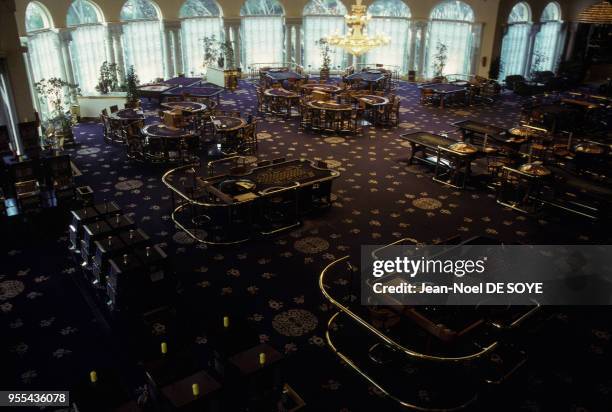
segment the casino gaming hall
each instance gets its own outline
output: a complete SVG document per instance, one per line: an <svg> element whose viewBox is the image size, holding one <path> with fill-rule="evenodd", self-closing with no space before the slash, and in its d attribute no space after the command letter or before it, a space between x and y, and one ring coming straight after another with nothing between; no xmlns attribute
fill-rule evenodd
<svg viewBox="0 0 612 412"><path fill-rule="evenodd" d="M612 2L603 0L0 0L0 409L89 412L247 412L476 411L491 412L595 412L612 410L612 250Z"/></svg>

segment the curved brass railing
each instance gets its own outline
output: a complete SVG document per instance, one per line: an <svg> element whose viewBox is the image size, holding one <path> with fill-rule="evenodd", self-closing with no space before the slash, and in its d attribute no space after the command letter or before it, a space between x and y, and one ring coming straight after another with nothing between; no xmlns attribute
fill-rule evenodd
<svg viewBox="0 0 612 412"><path fill-rule="evenodd" d="M430 408L417 405L403 400L394 395L366 373L354 362L346 355L341 352L334 344L332 340L329 332L332 324L341 313L342 312L337 312L329 318L325 334L327 343L334 353L348 365L356 371L360 375L373 385L386 396L398 403L404 407L423 412L451 412L464 409L471 404L477 399L478 395L476 394L464 403L451 408Z"/></svg>
<svg viewBox="0 0 612 412"><path fill-rule="evenodd" d="M443 362L460 362L476 360L489 353L499 344L496 341L484 347L477 352L464 356L450 357L424 354L408 348L400 344L373 326L351 310L346 306L334 299L327 291L324 284L324 279L328 270L335 265L349 258L348 255L331 262L324 268L319 277L319 286L325 298L341 311L348 315L359 324L365 328L393 349L403 353L408 356L420 360Z"/></svg>

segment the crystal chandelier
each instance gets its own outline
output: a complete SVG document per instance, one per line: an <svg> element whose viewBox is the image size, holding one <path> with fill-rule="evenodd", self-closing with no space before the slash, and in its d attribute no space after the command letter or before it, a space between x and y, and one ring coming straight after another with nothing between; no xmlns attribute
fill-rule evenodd
<svg viewBox="0 0 612 412"><path fill-rule="evenodd" d="M374 48L389 44L390 38L384 35L377 35L373 37L368 36L366 28L367 23L372 16L366 14L366 6L361 4L361 0L356 0L356 4L351 7L352 14L346 15L345 19L348 30L346 35L342 35L338 32L328 37L327 41L330 45L340 47L353 55L358 57Z"/></svg>

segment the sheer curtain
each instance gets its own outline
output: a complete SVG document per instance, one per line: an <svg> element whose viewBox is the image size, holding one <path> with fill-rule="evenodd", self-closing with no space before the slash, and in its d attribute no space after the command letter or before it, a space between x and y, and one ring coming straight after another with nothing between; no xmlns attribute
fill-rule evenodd
<svg viewBox="0 0 612 412"><path fill-rule="evenodd" d="M241 30L241 34L243 50L243 64L245 68L255 63L283 63L283 47L284 43L283 24L283 18L279 16L246 16L242 18Z"/></svg>
<svg viewBox="0 0 612 412"><path fill-rule="evenodd" d="M210 37L214 35L216 39L221 40L222 36L221 18L217 17L204 17L202 18L192 18L182 20L181 27L182 44L184 61L184 70L186 74L200 75L203 71L203 61L204 57L203 40L204 37Z"/></svg>
<svg viewBox="0 0 612 412"><path fill-rule="evenodd" d="M545 71L553 71L556 69L558 54L558 41L561 30L562 24L563 23L556 21L543 22L535 40L534 51L534 61L537 55L541 58L538 70Z"/></svg>
<svg viewBox="0 0 612 412"><path fill-rule="evenodd" d="M434 77L434 66L438 43L446 45L447 49L447 59L445 68L443 74L471 74L472 40L473 42L472 29L472 24L464 22L436 20L430 21L426 49L427 54L425 72L426 77Z"/></svg>
<svg viewBox="0 0 612 412"><path fill-rule="evenodd" d="M106 52L106 28L101 25L78 26L72 33L72 40L70 49L72 58L72 63L77 82L82 92L86 94L95 92L95 88L98 81L100 65L107 59Z"/></svg>
<svg viewBox="0 0 612 412"><path fill-rule="evenodd" d="M62 77L61 54L60 46L58 37L56 33L49 31L36 34L30 37L28 43L28 49L30 56L32 67L32 73L35 82L53 77Z"/></svg>
<svg viewBox="0 0 612 412"><path fill-rule="evenodd" d="M407 19L378 17L373 17L367 25L367 30L370 35L383 34L389 37L390 41L389 45L374 49L366 54L366 62L368 65L381 64L396 66L401 73L407 72L408 56L408 46L411 41L410 36L409 23Z"/></svg>
<svg viewBox="0 0 612 412"><path fill-rule="evenodd" d="M306 68L315 71L319 70L322 64L322 59L319 47L316 42L337 32L344 33L345 29L345 24L344 17L340 16L304 16L303 20L304 34L304 64ZM343 66L345 55L343 51L335 47L332 47L331 64L332 67Z"/></svg>
<svg viewBox="0 0 612 412"><path fill-rule="evenodd" d="M32 74L34 82L55 77L63 78L63 73L61 59L61 52L59 40L57 34L51 31L46 31L30 36L28 42L28 53L30 58ZM48 113L49 101L41 101L43 115Z"/></svg>
<svg viewBox="0 0 612 412"><path fill-rule="evenodd" d="M531 26L529 23L518 23L509 25L508 30L503 39L501 55L501 67L499 79L504 79L509 75L524 75L527 57L527 51Z"/></svg>
<svg viewBox="0 0 612 412"><path fill-rule="evenodd" d="M141 83L150 82L158 78L163 78L164 72L164 64L163 59L161 29L159 21L131 21L124 24L122 38L124 50L126 67L133 65L136 73Z"/></svg>

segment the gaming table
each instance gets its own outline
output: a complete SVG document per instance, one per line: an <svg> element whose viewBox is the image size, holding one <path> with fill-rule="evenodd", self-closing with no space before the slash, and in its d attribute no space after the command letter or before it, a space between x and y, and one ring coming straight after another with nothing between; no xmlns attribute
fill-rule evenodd
<svg viewBox="0 0 612 412"><path fill-rule="evenodd" d="M464 188L465 184L471 173L471 162L481 154L477 148L473 146L462 142L458 142L447 137L426 132L419 131L400 135L401 138L409 142L411 149L411 154L408 160L410 165L415 159L431 165L435 166L435 174L433 178L434 181L457 188ZM415 156L419 152L421 153L421 157Z"/></svg>
<svg viewBox="0 0 612 412"><path fill-rule="evenodd" d="M218 104L220 101L220 95L224 90L224 89L210 83L201 81L185 86L180 86L172 88L163 92L161 96L162 98L173 97L182 97L186 96L193 97L206 98L213 99L215 96Z"/></svg>
<svg viewBox="0 0 612 412"><path fill-rule="evenodd" d="M281 82L286 81L290 79L296 80L300 80L304 78L304 76L296 72L287 70L277 70L271 69L265 72L267 77L273 82Z"/></svg>
<svg viewBox="0 0 612 412"><path fill-rule="evenodd" d="M140 110L129 108L121 109L116 112L109 115L110 118L121 121L122 123L126 123L138 120L144 119L144 113Z"/></svg>
<svg viewBox="0 0 612 412"><path fill-rule="evenodd" d="M435 94L440 96L440 108L445 108L445 101L447 97L458 93L462 93L467 90L467 86L458 84L450 83L433 83L429 84L421 85L420 88L425 88L431 90Z"/></svg>
<svg viewBox="0 0 612 412"><path fill-rule="evenodd" d="M182 202L173 210L172 218L178 226L197 241L212 244L233 244L247 241L257 234L267 235L295 227L301 223L301 217L315 210L327 209L331 206L331 193L332 181L339 176L339 172L328 169L326 164L303 159L281 160L267 165L262 165L242 173L231 173L209 177L200 177L199 164L188 165L171 170L162 177L163 182Z"/></svg>

